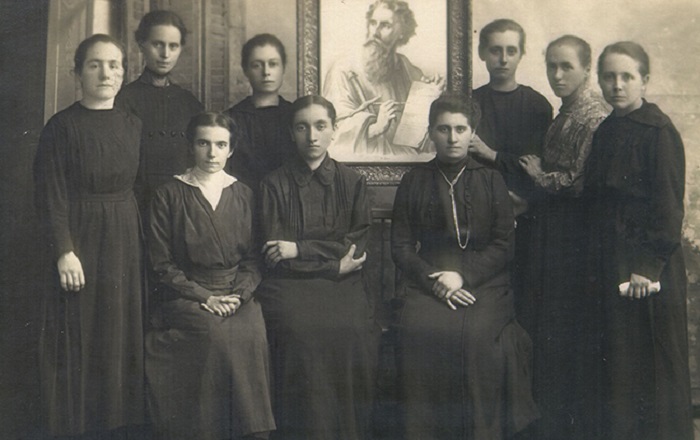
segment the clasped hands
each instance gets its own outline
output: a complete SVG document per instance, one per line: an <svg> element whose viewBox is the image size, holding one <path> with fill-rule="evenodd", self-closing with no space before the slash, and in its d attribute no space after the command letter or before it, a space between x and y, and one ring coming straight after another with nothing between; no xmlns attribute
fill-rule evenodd
<svg viewBox="0 0 700 440"><path fill-rule="evenodd" d="M227 317L233 315L242 304L240 295L234 294L224 295L219 296L213 295L208 298L206 302L199 304L201 308L215 315L222 317Z"/></svg>
<svg viewBox="0 0 700 440"><path fill-rule="evenodd" d="M293 259L299 257L299 250L296 242L292 242L280 240L272 240L266 242L263 247L261 252L265 254L265 262L268 267L273 268L281 261L287 259ZM366 251L358 258L353 258L356 250L356 245L352 244L347 252L339 261L339 276L362 269L364 263L367 257Z"/></svg>
<svg viewBox="0 0 700 440"><path fill-rule="evenodd" d="M462 277L458 272L450 271L439 271L428 275L429 278L435 280L432 287L432 293L439 298L445 301L448 306L453 310L457 310L457 305L467 307L476 303L476 298L469 292L462 288L464 282Z"/></svg>

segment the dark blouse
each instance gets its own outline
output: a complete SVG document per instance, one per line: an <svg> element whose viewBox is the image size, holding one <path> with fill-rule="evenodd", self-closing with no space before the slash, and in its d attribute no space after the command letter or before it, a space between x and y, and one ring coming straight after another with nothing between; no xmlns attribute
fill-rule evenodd
<svg viewBox="0 0 700 440"><path fill-rule="evenodd" d="M158 185L169 182L173 175L182 173L191 166L189 155L189 144L185 136L185 131L190 119L205 109L193 94L173 83L163 87L157 87L152 84L149 71L145 70L137 80L123 87L115 101L115 105L138 116L143 124L141 141L142 155L141 171L144 176L143 194L139 197L145 210Z"/></svg>
<svg viewBox="0 0 700 440"><path fill-rule="evenodd" d="M288 113L291 103L280 96L278 106L273 106L256 108L253 104L252 98L249 96L225 112L236 122L239 134L235 154L228 164L228 171L256 190L259 183L265 175L278 168L293 156L296 152L296 147L293 142L289 129Z"/></svg>
<svg viewBox="0 0 700 440"><path fill-rule="evenodd" d="M494 91L488 84L474 90L473 97L479 104L482 119L477 129L477 134L486 144L497 152L495 166L502 174L509 189L526 198L533 189L531 180L519 164L519 157L529 154L541 155L545 135L552 120L552 108L546 98L528 86L520 85L514 90L509 92Z"/></svg>
<svg viewBox="0 0 700 440"><path fill-rule="evenodd" d="M630 273L636 273L653 280L658 280L671 254L679 247L684 213L685 161L682 139L670 119L656 105L645 102L641 108L621 118L611 114L600 126L594 137L585 180L588 194L608 202L606 218L615 222L616 243L620 282L629 280Z"/></svg>
<svg viewBox="0 0 700 440"><path fill-rule="evenodd" d="M128 194L132 191L139 164L138 139L142 123L138 119L120 109L102 110L89 110L77 102L50 118L42 133L35 166L35 174L37 185L37 208L46 225L51 247L56 258L74 250L72 235L82 231L71 231L71 201L84 198Z"/></svg>
<svg viewBox="0 0 700 440"><path fill-rule="evenodd" d="M160 187L155 194L151 207L149 248L152 266L160 283L156 290L160 300L174 299L180 297L204 303L213 293L194 280L218 270L223 272L237 267L235 279L228 294L239 294L244 302L250 299L261 278L259 270L259 250L255 242L252 229L253 203L252 190L238 181L223 189L220 201L214 211L199 189L172 178L169 183Z"/></svg>
<svg viewBox="0 0 700 440"><path fill-rule="evenodd" d="M448 193L448 186L439 172L437 160L417 166L403 177L395 199L392 229L392 254L403 275L425 292L430 294L433 281L427 275L439 271L457 271L463 276L465 289L477 294L497 290L503 292L509 288L508 264L513 256L514 219L507 189L500 174L470 159L464 173L455 186L459 226L468 225L468 232L461 237L469 236L469 241L464 252L458 245L453 221L451 200Z"/></svg>
<svg viewBox="0 0 700 440"><path fill-rule="evenodd" d="M283 240L297 242L300 257L281 261L273 271L273 275L279 277L293 277L338 279L339 260L345 255L352 244L356 245L355 258L361 256L366 251L370 221L370 214L366 197L366 184L363 176L327 156L316 171L312 171L299 156L295 155L291 160L265 178L261 184L264 236L266 240Z"/></svg>

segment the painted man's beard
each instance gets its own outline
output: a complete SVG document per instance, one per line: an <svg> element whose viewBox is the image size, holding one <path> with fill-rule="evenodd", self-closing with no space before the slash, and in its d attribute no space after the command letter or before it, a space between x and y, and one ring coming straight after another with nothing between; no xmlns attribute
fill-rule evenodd
<svg viewBox="0 0 700 440"><path fill-rule="evenodd" d="M369 39L363 46L362 60L364 68L364 72L368 80L373 84L378 84L389 80L393 69L393 58L390 49L382 43L374 39Z"/></svg>

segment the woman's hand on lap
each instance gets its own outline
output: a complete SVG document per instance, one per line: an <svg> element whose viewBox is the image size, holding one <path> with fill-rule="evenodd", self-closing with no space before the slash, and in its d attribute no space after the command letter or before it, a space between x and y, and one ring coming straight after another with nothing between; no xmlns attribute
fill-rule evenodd
<svg viewBox="0 0 700 440"><path fill-rule="evenodd" d="M434 279L435 281L432 287L432 291L439 299L446 299L448 295L462 288L464 281L462 277L458 272L452 271L440 271L428 275L430 279Z"/></svg>
<svg viewBox="0 0 700 440"><path fill-rule="evenodd" d="M463 289L458 289L452 293L447 295L446 301L448 306L453 310L457 310L457 305L467 307L474 304L476 302L476 298L469 292Z"/></svg>

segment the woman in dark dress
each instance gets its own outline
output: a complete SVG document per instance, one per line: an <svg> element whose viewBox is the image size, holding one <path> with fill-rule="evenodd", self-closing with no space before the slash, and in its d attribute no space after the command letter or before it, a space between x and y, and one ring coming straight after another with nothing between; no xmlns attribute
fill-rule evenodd
<svg viewBox="0 0 700 440"><path fill-rule="evenodd" d="M515 319L513 297L510 287L509 264L513 258L514 218L507 188L500 173L473 160L467 153L472 134L479 121L479 109L464 97L444 96L432 103L430 111L429 134L436 146L437 155L434 160L417 166L404 176L397 191L394 207L392 229L392 255L401 275L399 287L403 301L398 324L398 367L401 410L401 439L505 439L522 430L539 415L530 392L531 343L528 336Z"/></svg>
<svg viewBox="0 0 700 440"><path fill-rule="evenodd" d="M319 96L307 96L297 100L291 107L291 130L299 153L264 179L261 185L265 245L262 249L269 272L256 293L262 305L272 349L274 405L278 431L273 438L313 440L370 439L370 416L373 400L374 374L378 348L376 326L361 270L364 261L370 223L364 177L330 158L327 152L335 126L335 111L331 103Z"/></svg>
<svg viewBox="0 0 700 440"><path fill-rule="evenodd" d="M587 440L596 437L599 425L598 374L599 343L597 321L597 298L585 288L584 270L587 242L584 204L581 197L584 182L583 175L594 131L610 111L601 97L590 88L591 49L587 42L576 36L566 35L551 41L546 51L547 76L553 91L562 101L562 106L545 136L542 157L528 156L521 159L522 166L532 178L541 195L540 200L533 204L533 239L530 245L531 255L529 269L532 304L527 307L531 315L526 317L534 348L534 394L543 418L536 423L535 438L544 440L577 439Z"/></svg>
<svg viewBox="0 0 700 440"><path fill-rule="evenodd" d="M606 47L600 56L598 66L599 83L605 98L613 107L613 112L600 126L593 140L593 146L586 174L586 192L591 198L590 222L593 254L592 277L597 283L589 293L597 294L603 306L603 355L605 372L604 439L660 440L665 439L691 440L693 435L688 358L686 303L686 275L681 243L681 230L684 211L685 163L683 142L671 120L655 105L643 100L649 77L649 58L642 47L632 42L619 42Z"/></svg>
<svg viewBox="0 0 700 440"><path fill-rule="evenodd" d="M145 61L145 69L139 78L124 87L117 97L116 105L138 116L143 124L141 144L142 148L142 157L139 202L146 213L148 205L157 187L166 182L170 181L173 175L184 172L190 165L188 154L189 147L184 131L191 117L203 112L203 106L190 92L173 83L170 78L170 73L177 63L186 39L187 30L181 18L173 12L165 10L157 10L148 13L143 17L135 33L135 37Z"/></svg>
<svg viewBox="0 0 700 440"><path fill-rule="evenodd" d="M139 165L139 142L141 123L137 118L112 106L122 82L125 52L120 43L106 35L97 34L83 41L75 53L75 72L81 84L82 99L52 117L42 132L34 167L37 206L44 230L47 252L52 262L50 285L43 299L43 319L40 352L42 398L49 433L59 436L71 436L140 424L144 422L142 316L143 284L139 216L133 188Z"/></svg>
<svg viewBox="0 0 700 440"><path fill-rule="evenodd" d="M232 121L223 114L204 113L193 118L186 131L196 165L158 189L151 204L149 251L151 262L159 282L155 290L157 306L152 320L153 328L147 335L146 373L150 390L152 414L158 434L167 439L265 439L274 428L268 379L268 349L261 307L251 296L260 281L258 248L254 243L252 190L224 171L225 163L234 151L231 143Z"/></svg>
<svg viewBox="0 0 700 440"><path fill-rule="evenodd" d="M296 149L288 131L288 116L291 103L278 94L282 85L287 61L285 47L276 36L269 34L259 34L247 41L242 48L241 65L252 89L252 94L225 112L235 121L240 133L240 138L236 152L236 159L229 164L230 172L257 191L260 182L265 175L278 168L296 154Z"/></svg>

